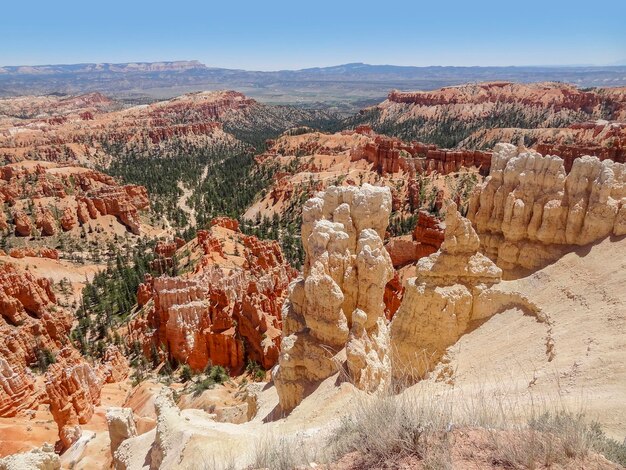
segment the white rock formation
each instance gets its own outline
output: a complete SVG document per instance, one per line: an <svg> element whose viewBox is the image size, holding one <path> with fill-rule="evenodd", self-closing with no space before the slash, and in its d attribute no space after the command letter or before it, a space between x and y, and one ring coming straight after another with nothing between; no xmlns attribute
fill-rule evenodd
<svg viewBox="0 0 626 470"><path fill-rule="evenodd" d="M122 442L137 435L137 432L133 416L133 412L131 408L112 407L107 410L106 417L110 441L111 454L114 458L115 463L115 453Z"/></svg>
<svg viewBox="0 0 626 470"><path fill-rule="evenodd" d="M355 385L364 390L375 391L387 384L390 373L390 362L388 352L388 333L384 312L383 294L386 283L393 277L393 266L382 242L391 210L391 194L389 189L366 184L361 187L331 187L308 201L303 210L302 240L305 253L304 276L292 284L289 298L283 306L283 339L279 363L273 374L282 409L288 411L298 405L307 393L309 387L337 372L343 360L337 355L346 348L347 369Z"/></svg>
<svg viewBox="0 0 626 470"><path fill-rule="evenodd" d="M452 345L462 336L499 311L505 306L516 304L530 313L537 314L537 309L520 294L497 291L493 286L501 281L502 271L488 258L479 252L480 241L470 222L459 214L453 202L446 205L446 220L445 239L438 252L419 260L417 264L417 277L408 280L402 302L391 323L390 331L393 354L393 373L395 378L412 382L423 377L440 361L447 348Z"/></svg>
<svg viewBox="0 0 626 470"><path fill-rule="evenodd" d="M54 451L54 446L45 443L41 449L35 449L29 452L21 453L8 456L4 458L0 459L0 470L57 470L61 468L61 462L59 457Z"/></svg>
<svg viewBox="0 0 626 470"><path fill-rule="evenodd" d="M611 235L626 235L626 165L607 160L601 161L595 157L586 156L575 159L569 175L565 171L563 160L555 156L543 156L531 150L519 149L510 144L499 144L494 148L490 174L483 183L477 186L470 200L468 215L480 236L483 251L505 269L521 266L528 269L536 269L559 258L569 245L585 245Z"/></svg>

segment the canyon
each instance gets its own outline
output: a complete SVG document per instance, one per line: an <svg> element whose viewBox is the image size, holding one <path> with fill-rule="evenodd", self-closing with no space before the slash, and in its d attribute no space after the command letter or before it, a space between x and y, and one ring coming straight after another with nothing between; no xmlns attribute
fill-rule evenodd
<svg viewBox="0 0 626 470"><path fill-rule="evenodd" d="M489 82L422 92L391 92L386 101L341 122L330 112L266 105L233 91L193 93L137 106L99 94L0 99L0 233L0 468L274 468L258 459L262 448L291 458L295 447L311 453L301 462L327 468L358 468L361 456L337 450L351 415L372 407L384 410L395 400L450 400L449 421L431 436L484 437L487 429L463 414L472 406L514 404L502 433L519 437L540 400L554 400L573 410L584 393L588 415L619 447L625 431L625 331L622 257L626 230L624 140L625 96L623 88L582 89L558 83L524 84ZM585 457L599 468L613 468L594 446ZM174 208L182 195L188 219ZM153 70L168 71L175 65L162 64Z"/></svg>

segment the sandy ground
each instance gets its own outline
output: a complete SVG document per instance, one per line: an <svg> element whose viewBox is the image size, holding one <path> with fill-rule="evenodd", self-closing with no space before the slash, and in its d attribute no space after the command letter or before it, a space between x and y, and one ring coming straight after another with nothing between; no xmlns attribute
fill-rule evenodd
<svg viewBox="0 0 626 470"><path fill-rule="evenodd" d="M448 364L439 367L449 383L441 387L467 397L501 397L508 405L527 411L534 402L539 408L564 406L573 411L583 411L591 419L598 419L607 433L621 441L626 437L626 290L622 289L626 281L626 239L612 241L607 239L595 245L569 253L553 264L525 278L503 282L502 288L524 292L548 317L550 324L541 323L517 310L508 310L492 318L449 349ZM553 340L555 356L551 361L546 353L546 340L549 336ZM424 384L413 387L418 391Z"/></svg>

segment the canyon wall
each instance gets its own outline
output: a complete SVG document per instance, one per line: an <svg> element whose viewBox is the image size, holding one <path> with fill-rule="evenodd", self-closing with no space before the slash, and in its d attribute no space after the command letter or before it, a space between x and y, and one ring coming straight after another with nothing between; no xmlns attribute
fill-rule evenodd
<svg viewBox="0 0 626 470"><path fill-rule="evenodd" d="M623 90L617 89L583 91L575 86L561 83L541 83L523 84L507 82L490 82L468 85L445 87L438 90L419 92L402 92L394 90L388 96L388 102L408 104L426 107L454 105L459 107L468 104L476 106L487 103L496 104L518 104L531 108L550 108L557 112L565 110L591 114L598 111L604 106L609 105L615 114L614 119L618 119L623 116L626 111L626 94Z"/></svg>
<svg viewBox="0 0 626 470"><path fill-rule="evenodd" d="M346 354L345 365L352 381L358 388L373 392L388 384L390 373L389 336L385 317L384 286L394 275L391 261L382 243L391 210L391 193L389 188L366 185L360 187L329 187L326 191L307 201L303 210L302 239L306 257L302 276L290 286L290 294L283 307L283 339L279 363L273 373L281 407L286 412L299 404L315 384L337 372L341 360L337 355L345 348Z"/></svg>
<svg viewBox="0 0 626 470"><path fill-rule="evenodd" d="M0 336L3 340L0 345L0 417L12 417L36 408L43 403L49 404L52 415L59 428L60 450L68 448L81 434L80 424L86 423L92 417L94 406L98 403L101 387L106 382L115 382L125 379L128 374L128 367L125 359L115 346L110 346L105 352L102 363L92 365L86 362L70 344L69 335L73 319L72 315L58 305L48 279L38 278L8 263L0 266ZM35 372L44 373L46 367L44 388L37 386Z"/></svg>
<svg viewBox="0 0 626 470"><path fill-rule="evenodd" d="M611 235L619 236L626 233L626 165L607 160L602 161L596 157L584 156L573 160L571 171L567 174L563 159L555 156L543 156L535 151L517 148L510 144L498 144L494 149L490 174L482 184L477 185L470 199L468 217L476 228L481 240L481 250L497 262L498 266L508 269L520 266L529 269L536 269L558 258L573 245L585 245Z"/></svg>
<svg viewBox="0 0 626 470"><path fill-rule="evenodd" d="M405 236L390 238L384 246L391 258L394 268L398 268L414 262L437 251L444 239L444 227L436 217L431 215L425 211L420 211L418 214L417 223L409 238Z"/></svg>
<svg viewBox="0 0 626 470"><path fill-rule="evenodd" d="M290 281L294 278L296 273L285 260L278 244L272 241L263 241L241 233L235 220L220 218L213 221L211 230L200 230L187 249L201 254L193 272L186 276L148 278L138 289L138 302L147 308L146 316L135 320L131 325L131 337L143 342L145 354L150 357L153 349L166 349L163 353L176 362L187 364L195 371L204 370L209 364L225 366L234 374L242 371L247 361L254 361L268 370L277 362L280 345L281 313L280 309ZM157 245L158 253L170 260L180 243ZM223 247L227 244L235 244L230 248L236 255L226 254Z"/></svg>
<svg viewBox="0 0 626 470"><path fill-rule="evenodd" d="M397 173L401 170L413 174L430 174L436 172L444 175L457 172L463 167L467 168L474 167L479 168L482 174L488 174L491 161L491 152L472 150L454 150L440 149L435 145L418 142L406 143L399 139L380 135L374 137L374 141L358 147L351 152L351 161L357 161L363 159L373 164L376 170L383 175L389 173ZM372 130L367 126L359 126L355 132L371 136Z"/></svg>

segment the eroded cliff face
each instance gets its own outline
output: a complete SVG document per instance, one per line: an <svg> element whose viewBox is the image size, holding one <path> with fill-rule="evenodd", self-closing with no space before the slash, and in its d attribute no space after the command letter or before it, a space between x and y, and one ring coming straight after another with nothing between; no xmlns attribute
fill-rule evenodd
<svg viewBox="0 0 626 470"><path fill-rule="evenodd" d="M611 235L624 235L626 231L626 165L607 160L601 161L595 157L586 156L574 159L570 173L566 172L563 159L555 156L543 156L534 151L518 148L509 144L498 144L494 150L490 175L483 183L477 186L471 196L468 217L474 224L481 239L481 249L503 268L510 269L520 266L529 269L537 269L558 258L573 245L585 245Z"/></svg>
<svg viewBox="0 0 626 470"><path fill-rule="evenodd" d="M34 235L36 231L43 237L53 236L61 231L67 232L108 215L113 216L132 233L138 235L142 229L138 213L150 207L145 187L133 185L118 185L114 179L99 172L78 167L27 161L9 165L0 169L0 205L1 217L0 230L12 229L16 236L26 237ZM6 221L7 217L2 206L6 203L10 208L9 213L12 227Z"/></svg>
<svg viewBox="0 0 626 470"><path fill-rule="evenodd" d="M416 277L408 280L402 302L391 323L390 329L393 348L393 374L397 380L410 383L423 377L437 365L448 347L454 344L459 338L496 313L504 306L516 305L528 312L537 315L537 309L520 294L499 291L493 287L501 281L502 271L491 260L479 252L480 240L469 220L463 218L457 210L456 204L451 202L446 206L445 239L437 252L418 261Z"/></svg>
<svg viewBox="0 0 626 470"><path fill-rule="evenodd" d="M142 342L147 356L155 348L160 349L165 346L163 353L176 362L187 364L194 370L204 370L209 364L227 367L233 373L242 372L247 360L254 361L268 370L277 362L280 343L281 315L280 309L290 283L296 273L285 260L278 244L242 234L236 221L224 218L214 219L211 230L198 230L197 238L184 247L176 243L160 245L158 249L162 255L171 258L176 249L185 250L198 258L189 274L175 277L163 276L155 278L148 277L138 290L138 302L146 307L145 318L137 318L130 327L131 337Z"/></svg>
<svg viewBox="0 0 626 470"><path fill-rule="evenodd" d="M73 319L70 313L58 305L49 280L36 277L8 263L0 266L0 336L2 340L0 347L0 417L12 417L45 403L50 404L50 410L59 428L60 449L65 449L81 435L79 424L87 423L93 413L93 407L98 401L102 383L123 380L128 374L128 367L125 359L115 347L111 346L105 351L103 362L94 366L88 364L70 344L69 335ZM42 361L48 362L54 358L45 375L46 387L36 387L36 367L42 367Z"/></svg>
<svg viewBox="0 0 626 470"><path fill-rule="evenodd" d="M382 243L391 209L391 193L389 189L366 184L361 187L332 187L307 202L303 211L302 238L306 256L303 276L291 285L289 297L283 307L283 339L279 363L273 375L282 409L287 412L298 405L313 385L337 372L341 358L337 355L345 348L347 369L353 383L360 389L374 391L383 387L388 383L390 372L389 339L383 299L385 284L392 279L394 273L391 261Z"/></svg>
<svg viewBox="0 0 626 470"><path fill-rule="evenodd" d="M418 142L406 143L399 139L375 134L369 126L358 126L355 132L373 136L373 141L358 147L351 152L352 161L357 161L363 159L373 164L374 169L381 174L404 172L412 174L431 174L435 172L444 175L460 171L462 167L468 168L473 167L479 168L483 174L488 174L491 160L491 152L474 150L452 150L439 148L435 145Z"/></svg>
<svg viewBox="0 0 626 470"><path fill-rule="evenodd" d="M398 268L414 262L437 251L441 245L444 239L444 229L438 218L425 211L419 211L416 225L410 236L393 237L388 240L385 247L391 258L394 268Z"/></svg>

